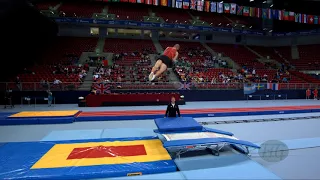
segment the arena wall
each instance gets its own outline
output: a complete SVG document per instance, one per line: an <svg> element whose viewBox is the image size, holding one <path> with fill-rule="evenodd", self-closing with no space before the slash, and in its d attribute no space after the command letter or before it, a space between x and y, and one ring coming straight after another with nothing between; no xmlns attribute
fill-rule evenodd
<svg viewBox="0 0 320 180"><path fill-rule="evenodd" d="M243 94L243 90L182 90L184 91L179 91L184 97L187 102L194 101L224 101L243 100L247 100L247 97ZM85 97L91 92L85 91L57 91L52 93L55 98L57 104L74 104L78 103L78 97ZM268 98L264 96L273 94L277 95L281 93L282 97L278 99L284 99L286 94L288 99L305 99L305 90L281 90L277 91L272 91L274 92L266 91L260 91L255 93L255 95L264 95L261 99L269 99L273 97ZM42 91L22 91L20 92L14 92L14 100L15 104L21 104L21 97L38 97L37 104L45 103L45 101L40 99L46 97L46 92ZM150 91L144 90L117 90L113 92L173 92L172 90L164 91L166 90L158 91L154 90ZM252 100L259 100L259 97L253 97ZM4 104L3 99L1 99L1 104ZM28 102L23 102L24 105ZM32 105L35 102L31 102Z"/></svg>
<svg viewBox="0 0 320 180"><path fill-rule="evenodd" d="M239 34L225 33L221 32L207 33L200 33L200 40L207 43L235 44L240 44L262 46L270 46L274 47L279 46L304 45L309 44L320 44L320 35L311 35L289 36L277 36L279 37L271 36L262 36L256 35L242 34L239 42L236 41L236 39ZM149 39L149 37L145 37L142 33L140 36L134 36L107 35L107 28L109 27L103 26L94 26L76 25L68 24L70 25L63 24L59 24L59 36L64 36L87 37L102 37L106 38L109 37L126 38L130 38ZM99 27L99 35L94 36L90 34L90 27ZM158 37L158 31L161 29L152 29L152 37ZM192 40L174 39L181 41L196 41ZM161 38L161 40L174 40L169 38ZM212 36L209 41L206 38L207 36ZM127 27L121 27L123 29Z"/></svg>

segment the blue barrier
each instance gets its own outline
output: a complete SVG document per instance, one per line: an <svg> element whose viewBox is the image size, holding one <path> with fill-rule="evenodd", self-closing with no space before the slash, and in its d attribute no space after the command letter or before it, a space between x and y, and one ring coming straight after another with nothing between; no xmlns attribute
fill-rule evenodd
<svg viewBox="0 0 320 180"><path fill-rule="evenodd" d="M127 92L136 93L154 92L158 93L162 92L164 93L173 92L177 92L184 96L186 102L195 101L227 101L242 100L246 100L246 95L245 97L242 89L240 90L114 90L115 93L129 93ZM86 97L91 92L87 91L53 91L56 100L56 104L78 104L78 97ZM305 99L305 89L300 90L281 90L275 92L278 94L287 94L289 99ZM42 91L13 91L14 97L25 97L46 96L46 92ZM21 103L19 98L12 99L16 105ZM3 99L0 98L0 103L4 103ZM273 93L267 92L271 95ZM258 92L261 94L262 92Z"/></svg>
<svg viewBox="0 0 320 180"><path fill-rule="evenodd" d="M56 154L53 152L49 153L53 147L66 145L75 147L74 149L83 147L79 143L88 143L99 142L103 143L116 141L117 142L121 141L124 143L127 141L132 142L142 140L154 140L156 137L140 137L136 138L132 137L133 138L110 138L90 140L91 139L83 140L61 141L35 142L11 142L0 145L0 179L77 179L87 179L126 176L131 173L152 174L172 172L176 171L177 168L172 159L157 159L152 157L144 161L138 162L140 161L129 163L114 163L110 161L107 163L103 163L106 161L96 161L95 163L79 165L75 162L84 160L76 159L71 164L72 158L68 163L60 164L61 162L56 160L55 156L61 156L61 154ZM37 162L43 160L44 156L53 157L58 165L48 168L42 165L38 165L38 167L34 167ZM72 153L67 150L66 153Z"/></svg>
<svg viewBox="0 0 320 180"><path fill-rule="evenodd" d="M247 95L247 101L251 99L254 99L254 97L258 97L260 101L261 100L270 100L283 99L283 97L286 99L288 99L288 95L286 94L267 94L263 95Z"/></svg>

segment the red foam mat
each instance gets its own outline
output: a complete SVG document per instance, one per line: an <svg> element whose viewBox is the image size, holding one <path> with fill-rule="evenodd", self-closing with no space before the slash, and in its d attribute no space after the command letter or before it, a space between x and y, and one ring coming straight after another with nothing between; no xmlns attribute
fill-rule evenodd
<svg viewBox="0 0 320 180"><path fill-rule="evenodd" d="M287 106L267 107L257 107L237 108L223 108L191 109L181 109L181 114L187 114L206 113L219 113L246 112L250 112L269 111L273 111L294 110L299 110L316 109L320 109L320 106L312 105L314 106ZM82 112L78 115L81 117L92 116L122 116L143 115L153 115L164 114L165 109L163 110L143 110L111 111L90 112Z"/></svg>

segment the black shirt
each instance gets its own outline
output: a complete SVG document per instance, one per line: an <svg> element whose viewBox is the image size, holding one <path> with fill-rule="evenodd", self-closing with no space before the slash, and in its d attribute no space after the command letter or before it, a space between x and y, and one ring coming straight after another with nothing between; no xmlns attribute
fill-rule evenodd
<svg viewBox="0 0 320 180"><path fill-rule="evenodd" d="M180 113L178 105L176 103L174 106L170 103L167 107L166 114L165 112L165 117L176 117L177 112L178 113L178 117L180 117Z"/></svg>

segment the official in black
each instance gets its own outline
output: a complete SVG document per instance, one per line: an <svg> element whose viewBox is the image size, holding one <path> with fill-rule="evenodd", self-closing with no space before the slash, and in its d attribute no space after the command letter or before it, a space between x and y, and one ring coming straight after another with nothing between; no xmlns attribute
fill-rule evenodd
<svg viewBox="0 0 320 180"><path fill-rule="evenodd" d="M8 105L10 107L11 105L11 108L14 108L14 105L12 93L12 89L8 89L5 93L5 107L3 108L7 108Z"/></svg>
<svg viewBox="0 0 320 180"><path fill-rule="evenodd" d="M180 117L180 113L179 106L176 104L175 99L174 97L171 98L171 102L167 107L167 111L166 109L165 117L177 117L177 113L179 118Z"/></svg>

